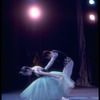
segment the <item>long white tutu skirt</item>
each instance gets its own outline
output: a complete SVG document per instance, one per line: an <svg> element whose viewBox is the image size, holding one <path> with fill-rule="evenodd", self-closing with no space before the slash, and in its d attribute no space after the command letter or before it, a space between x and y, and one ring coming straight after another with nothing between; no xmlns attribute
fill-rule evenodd
<svg viewBox="0 0 100 100"><path fill-rule="evenodd" d="M74 88L74 82L62 72L53 71L49 73L56 75L60 75L63 77L61 78L56 78L48 76L43 76L37 79L30 84L20 95L22 98L25 98L25 100L57 100L62 98L63 97L67 97L70 89Z"/></svg>

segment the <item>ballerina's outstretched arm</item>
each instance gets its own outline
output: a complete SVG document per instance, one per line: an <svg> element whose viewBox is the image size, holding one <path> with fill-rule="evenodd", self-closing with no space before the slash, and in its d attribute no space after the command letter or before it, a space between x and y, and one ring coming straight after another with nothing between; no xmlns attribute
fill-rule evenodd
<svg viewBox="0 0 100 100"><path fill-rule="evenodd" d="M58 56L58 53L54 52L53 51L50 55L51 58L49 62L45 67L44 69L47 70L51 67Z"/></svg>
<svg viewBox="0 0 100 100"><path fill-rule="evenodd" d="M54 75L48 72L39 71L39 73L37 74L48 76L58 78L62 78L62 76L60 75Z"/></svg>
<svg viewBox="0 0 100 100"><path fill-rule="evenodd" d="M37 75L35 76L40 75L41 75L53 77L58 78L62 78L62 76L60 75L54 75L49 72L45 72L41 70L44 69L40 66L34 66L32 69L31 67L32 71Z"/></svg>

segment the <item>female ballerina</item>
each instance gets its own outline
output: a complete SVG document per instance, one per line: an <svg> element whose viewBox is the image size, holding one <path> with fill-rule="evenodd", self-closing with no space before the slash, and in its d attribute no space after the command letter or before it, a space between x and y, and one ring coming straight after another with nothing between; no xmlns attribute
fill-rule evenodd
<svg viewBox="0 0 100 100"><path fill-rule="evenodd" d="M20 94L22 98L25 98L27 100L61 100L63 96L64 97L67 97L70 89L74 87L74 82L69 78L71 77L69 77L62 72L54 71L50 71L52 72L45 71L47 70L46 68L48 67L45 67L45 69L40 66L33 66L35 67L30 68L32 67L24 67L22 68L20 73L22 73L24 75L28 75L28 76L32 74L33 73L35 73L36 76L38 76L38 79L37 79L30 84L24 91Z"/></svg>

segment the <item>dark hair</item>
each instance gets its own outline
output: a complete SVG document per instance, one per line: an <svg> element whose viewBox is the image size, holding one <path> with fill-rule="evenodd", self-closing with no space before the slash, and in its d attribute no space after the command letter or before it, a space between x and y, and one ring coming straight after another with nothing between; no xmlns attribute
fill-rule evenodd
<svg viewBox="0 0 100 100"><path fill-rule="evenodd" d="M28 76L27 75L27 71L28 73L27 69L31 70L29 69L31 68L27 66L23 66L21 69L22 70L18 73L20 74Z"/></svg>

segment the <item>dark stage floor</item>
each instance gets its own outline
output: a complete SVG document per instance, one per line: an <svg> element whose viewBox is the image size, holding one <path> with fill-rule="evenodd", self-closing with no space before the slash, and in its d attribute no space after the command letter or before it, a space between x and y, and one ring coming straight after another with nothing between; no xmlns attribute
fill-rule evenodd
<svg viewBox="0 0 100 100"><path fill-rule="evenodd" d="M74 88L71 92L69 96L66 100L99 100L99 94L98 96L99 92L98 94L98 88ZM2 96L2 100L24 100L22 99L21 99L19 95L21 92L19 91L17 92L7 93L3 93ZM64 100L65 100L65 99L64 98Z"/></svg>

